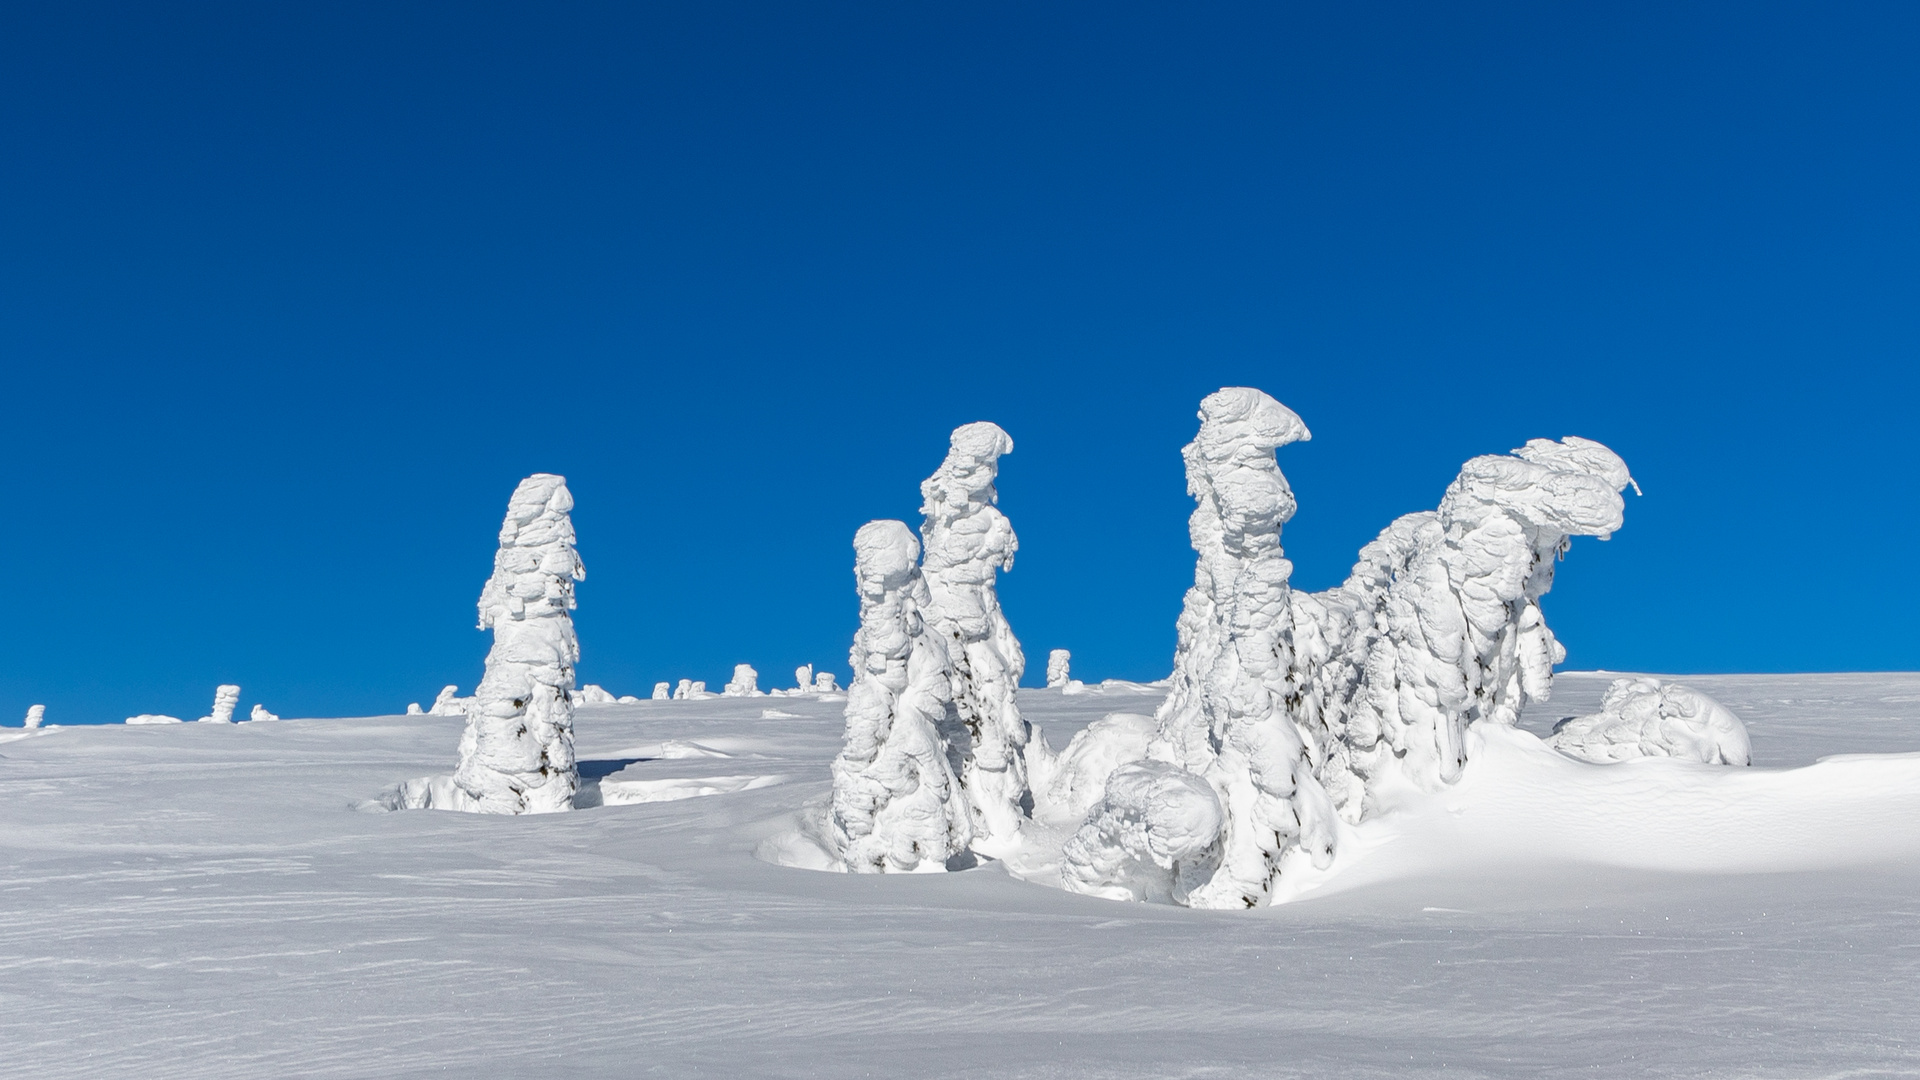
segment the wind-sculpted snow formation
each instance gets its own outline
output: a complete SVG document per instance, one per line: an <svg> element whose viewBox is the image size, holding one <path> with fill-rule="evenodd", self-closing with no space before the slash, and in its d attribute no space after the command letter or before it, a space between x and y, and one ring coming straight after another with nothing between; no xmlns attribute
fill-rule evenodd
<svg viewBox="0 0 1920 1080"><path fill-rule="evenodd" d="M1069 650L1056 649L1049 652L1046 684L1049 689L1059 689L1065 687L1071 678L1070 667L1071 655Z"/></svg>
<svg viewBox="0 0 1920 1080"><path fill-rule="evenodd" d="M209 715L199 718L198 723L233 723L233 714L239 701L241 689L238 685L222 684L216 688L215 699Z"/></svg>
<svg viewBox="0 0 1920 1080"><path fill-rule="evenodd" d="M849 870L860 872L934 872L965 860L972 837L971 816L949 744L957 724L951 697L952 674L944 641L927 625L928 587L916 563L920 547L904 522L882 520L864 525L854 537L861 623L849 655L854 674L845 710L845 747L832 764L833 790L827 825L830 844Z"/></svg>
<svg viewBox="0 0 1920 1080"><path fill-rule="evenodd" d="M479 627L495 632L484 675L468 710L469 722L461 743L461 760L452 780L464 797L456 808L478 812L512 814L569 811L579 782L572 741L573 704L570 698L580 648L569 613L575 607L574 584L585 577L569 515L574 503L562 477L537 473L521 482L512 496L500 534L493 575L485 585L478 604Z"/></svg>
<svg viewBox="0 0 1920 1080"><path fill-rule="evenodd" d="M1751 764L1751 744L1745 727L1733 713L1701 691L1651 678L1624 678L1614 681L1603 698L1601 713L1561 721L1546 742L1563 753L1588 761L1604 763L1644 757L1671 757L1718 765L1745 766Z"/></svg>
<svg viewBox="0 0 1920 1080"><path fill-rule="evenodd" d="M34 704L29 707L24 720L24 727L28 729L35 729L40 727L44 721L45 708L44 704Z"/></svg>
<svg viewBox="0 0 1920 1080"><path fill-rule="evenodd" d="M994 423L977 421L952 432L949 453L937 471L921 484L924 554L922 569L931 603L927 618L946 646L954 672L952 701L969 738L962 746L961 780L972 808L974 842L985 854L998 854L1018 842L1021 824L1032 808L1024 755L1030 732L1014 698L1024 670L1024 656L997 600L996 574L1011 568L1018 543L1011 525L996 506L997 459L1013 450L1013 440Z"/></svg>
<svg viewBox="0 0 1920 1080"><path fill-rule="evenodd" d="M1435 511L1405 515L1364 548L1346 583L1321 593L1294 593L1279 537L1296 504L1274 456L1276 448L1310 437L1299 417L1259 390L1229 387L1202 401L1200 432L1183 453L1196 507L1189 524L1198 564L1180 619L1174 673L1146 757L1206 781L1218 798L1223 820L1216 868L1204 883L1191 877L1209 858L1171 856L1190 847L1186 833L1156 841L1152 833L1162 819L1185 831L1196 818L1139 804L1181 790L1169 782L1106 791L1071 844L1063 879L1069 888L1104 895L1162 896L1205 908L1268 903L1288 855L1297 852L1319 869L1331 865L1342 827L1373 812L1380 790L1406 782L1430 792L1457 779L1467 757L1465 730L1476 721L1512 726L1526 701L1547 699L1553 666L1566 655L1547 628L1539 604L1573 535L1608 536L1623 523L1622 490L1632 482L1624 463L1606 447L1586 439L1534 440L1509 455L1487 455L1467 462ZM1127 752L1122 730L1095 732L1081 757L1110 760ZM1056 761L1048 761L1047 812L1068 806ZM1184 886L1166 876L1178 861Z"/></svg>

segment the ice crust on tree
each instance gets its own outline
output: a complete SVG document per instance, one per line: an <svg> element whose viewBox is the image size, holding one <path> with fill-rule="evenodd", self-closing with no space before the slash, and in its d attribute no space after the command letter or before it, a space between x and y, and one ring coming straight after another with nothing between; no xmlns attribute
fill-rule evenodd
<svg viewBox="0 0 1920 1080"><path fill-rule="evenodd" d="M1046 686L1050 689L1064 688L1071 679L1070 670L1071 653L1065 649L1055 649L1049 653L1046 676Z"/></svg>
<svg viewBox="0 0 1920 1080"><path fill-rule="evenodd" d="M214 701L210 714L199 718L198 723L233 723L233 714L238 705L241 689L238 685L222 684L216 688Z"/></svg>
<svg viewBox="0 0 1920 1080"><path fill-rule="evenodd" d="M1062 881L1068 890L1111 898L1191 905L1193 893L1214 878L1221 856L1224 813L1214 788L1206 780L1172 764L1147 759L1118 767L1105 781L1105 794L1086 823L1066 844L1062 854Z"/></svg>
<svg viewBox="0 0 1920 1080"><path fill-rule="evenodd" d="M29 706L24 721L24 728L29 729L35 729L40 727L44 721L45 707L42 703Z"/></svg>
<svg viewBox="0 0 1920 1080"><path fill-rule="evenodd" d="M920 547L904 522L882 520L865 525L855 534L856 574L861 621L849 656L854 675L845 707L845 747L832 764L833 790L827 825L828 840L848 870L856 872L938 872L967 856L972 836L971 816L950 745L958 720L951 700L952 674L945 644L927 623L928 587L917 565Z"/></svg>
<svg viewBox="0 0 1920 1080"><path fill-rule="evenodd" d="M762 696L757 686L757 672L751 665L742 663L735 666L732 679L724 687L723 696L732 697L741 697Z"/></svg>
<svg viewBox="0 0 1920 1080"><path fill-rule="evenodd" d="M922 483L922 571L931 600L928 620L947 648L953 669L953 702L969 740L955 748L962 753L961 779L973 814L973 843L987 854L995 854L1018 842L1020 826L1032 804L1024 758L1031 731L1021 716L1015 697L1025 658L997 600L996 574L1011 568L1018 543L1009 521L996 507L997 460L1013 450L1013 440L993 422L975 422L953 430L948 454L937 471Z"/></svg>
<svg viewBox="0 0 1920 1080"><path fill-rule="evenodd" d="M479 627L495 633L484 674L468 710L469 722L461 743L461 759L452 781L463 795L457 808L478 812L509 814L557 812L571 809L579 781L572 740L573 705L570 696L580 649L569 612L575 607L574 583L585 578L569 517L574 502L561 476L537 473L517 485L500 532L494 570L478 602Z"/></svg>
<svg viewBox="0 0 1920 1080"><path fill-rule="evenodd" d="M1716 765L1746 766L1751 764L1751 743L1744 725L1730 710L1698 690L1653 678L1622 678L1613 682L1603 698L1601 713L1560 721L1546 744L1568 755L1588 761L1605 763L1645 757L1669 757Z"/></svg>

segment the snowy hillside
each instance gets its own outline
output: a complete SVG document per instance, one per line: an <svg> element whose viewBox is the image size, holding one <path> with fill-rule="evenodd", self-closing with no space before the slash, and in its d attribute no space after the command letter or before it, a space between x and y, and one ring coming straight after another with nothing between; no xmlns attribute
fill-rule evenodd
<svg viewBox="0 0 1920 1080"><path fill-rule="evenodd" d="M736 698L580 706L574 733L588 810L539 817L375 810L397 783L445 768L465 721L443 716L5 731L0 741L0 1078L525 1075L582 1077L1793 1076L1920 1072L1920 675L1690 677L1747 723L1754 769L1654 759L1595 766L1551 755L1529 734L1498 732L1441 797L1356 826L1332 868L1279 907L1217 912L1097 899L1011 876L999 861L962 873L881 876L815 872L767 862L795 843L796 812L828 795L830 763L842 747L844 702L836 697ZM1154 713L1159 691L1019 691L1019 710L1058 751L1075 731L1109 712ZM1541 736L1561 717L1595 712L1612 676L1569 674L1519 726Z"/></svg>

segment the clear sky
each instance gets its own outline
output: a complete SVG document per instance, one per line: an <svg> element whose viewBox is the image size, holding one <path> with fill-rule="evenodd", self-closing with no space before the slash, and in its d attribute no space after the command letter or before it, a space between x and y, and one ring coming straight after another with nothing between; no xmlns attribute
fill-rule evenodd
<svg viewBox="0 0 1920 1080"><path fill-rule="evenodd" d="M1298 587L1336 584L1359 547L1397 514L1433 506L1463 460L1542 436L1587 435L1620 451L1645 489L1612 542L1577 541L1545 609L1574 666L1671 672L1910 669L1920 665L1914 559L1920 274L1920 5L1886 4L733 4L9 4L0 9L0 348L9 616L0 626L0 723L43 701L55 723L203 713L220 681L288 716L382 713L477 680L488 639L472 625L508 493L534 470L567 475L588 579L581 588L582 678L625 694L685 676L717 685L743 660L775 686L807 660L842 674L855 617L850 537L869 518L917 519L918 488L958 423L994 419L1017 440L1000 488L1023 548L1001 594L1037 680L1049 648L1069 647L1084 678L1164 676L1191 566L1180 458L1202 395L1225 384L1262 387L1303 415L1315 438L1280 452L1302 508L1285 533Z"/></svg>

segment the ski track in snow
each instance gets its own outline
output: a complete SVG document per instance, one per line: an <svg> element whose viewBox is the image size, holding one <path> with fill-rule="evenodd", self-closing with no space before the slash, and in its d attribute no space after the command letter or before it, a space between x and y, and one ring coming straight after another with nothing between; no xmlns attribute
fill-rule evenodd
<svg viewBox="0 0 1920 1080"><path fill-rule="evenodd" d="M752 776L785 778L710 795L525 818L433 812L355 813L348 806L398 781L451 768L463 721L431 716L261 724L72 727L0 743L0 1077L402 1077L450 1075L610 1077L1819 1077L1920 1075L1920 861L1910 856L1920 825L1910 813L1877 823L1889 859L1797 873L1710 875L1494 859L1465 872L1361 881L1270 910L1214 913L1099 900L1015 880L995 867L948 875L846 875L774 867L751 854L802 802L822 796L841 735L841 702L782 698L794 718L762 719L766 698L580 707L576 740L585 771L595 780L720 789ZM1828 755L1920 751L1920 675L1685 676L1746 721L1761 768L1805 765ZM1153 712L1159 693L1021 691L1020 707L1055 746L1107 711ZM1563 674L1522 726L1543 735L1558 717L1593 712L1612 675Z"/></svg>

